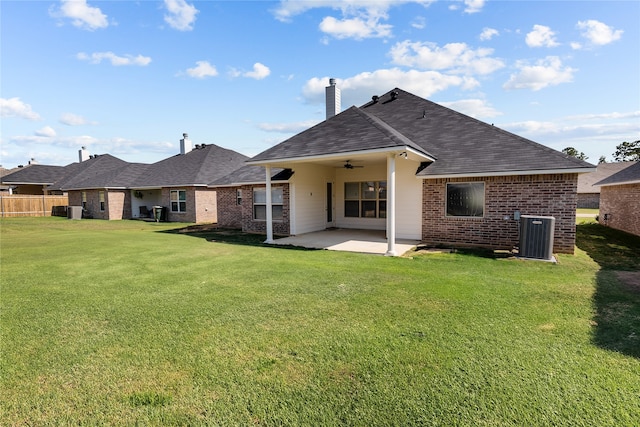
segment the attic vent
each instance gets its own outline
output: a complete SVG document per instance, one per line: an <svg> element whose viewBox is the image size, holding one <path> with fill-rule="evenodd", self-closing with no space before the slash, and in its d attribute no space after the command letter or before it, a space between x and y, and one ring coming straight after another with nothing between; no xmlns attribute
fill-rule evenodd
<svg viewBox="0 0 640 427"><path fill-rule="evenodd" d="M391 100L393 100L397 99L399 94L398 93L397 91L392 91L390 95L391 96Z"/></svg>
<svg viewBox="0 0 640 427"><path fill-rule="evenodd" d="M205 142L204 144L203 142L201 145L201 148L205 148L206 146Z"/></svg>
<svg viewBox="0 0 640 427"><path fill-rule="evenodd" d="M200 149L201 148L200 144L196 144L195 147L195 149Z"/></svg>
<svg viewBox="0 0 640 427"><path fill-rule="evenodd" d="M379 96L375 95L371 97L373 98L372 99L373 103L377 103L379 99Z"/></svg>

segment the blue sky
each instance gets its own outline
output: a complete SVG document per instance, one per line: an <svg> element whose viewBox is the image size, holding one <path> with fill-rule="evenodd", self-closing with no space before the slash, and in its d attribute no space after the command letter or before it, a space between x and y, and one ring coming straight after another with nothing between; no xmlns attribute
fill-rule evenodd
<svg viewBox="0 0 640 427"><path fill-rule="evenodd" d="M332 76L342 91L342 109L366 103L374 96L398 87L561 151L569 145L585 153L594 164L602 154L610 161L618 143L640 139L640 1L430 1L387 0L201 1L184 0L98 1L86 0L0 1L0 47L1 165L8 169L35 159L40 164L65 165L78 160L78 149L85 145L91 154L111 154L126 161L151 163L178 153L181 134L187 132L194 144L212 143L252 156L325 119L324 88Z"/></svg>

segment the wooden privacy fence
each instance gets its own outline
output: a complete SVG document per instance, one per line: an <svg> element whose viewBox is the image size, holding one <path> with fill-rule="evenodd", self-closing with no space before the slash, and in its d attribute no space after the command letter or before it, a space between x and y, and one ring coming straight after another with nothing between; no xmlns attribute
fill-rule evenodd
<svg viewBox="0 0 640 427"><path fill-rule="evenodd" d="M3 217L51 216L55 208L56 214L59 215L63 213L66 215L66 207L68 204L68 196L54 195L4 195L0 197L0 215ZM59 208L64 206L64 209Z"/></svg>

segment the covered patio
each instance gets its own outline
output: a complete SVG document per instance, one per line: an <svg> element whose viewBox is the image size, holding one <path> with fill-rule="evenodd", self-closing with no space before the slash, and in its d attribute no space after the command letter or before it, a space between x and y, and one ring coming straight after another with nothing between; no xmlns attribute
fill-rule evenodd
<svg viewBox="0 0 640 427"><path fill-rule="evenodd" d="M279 245L289 245L308 248L332 250L383 255L387 253L388 247L388 243L384 230L372 230L338 229L337 228L274 239L272 244ZM400 239L396 239L395 248L398 256L401 256L412 249L420 243L418 240Z"/></svg>

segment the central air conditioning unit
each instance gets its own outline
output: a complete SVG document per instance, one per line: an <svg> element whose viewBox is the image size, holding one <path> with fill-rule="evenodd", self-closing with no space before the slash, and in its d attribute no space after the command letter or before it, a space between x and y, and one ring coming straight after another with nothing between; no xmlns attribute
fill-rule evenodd
<svg viewBox="0 0 640 427"><path fill-rule="evenodd" d="M550 261L554 261L553 254L553 247L555 220L555 217L520 215L520 222L519 257L524 258Z"/></svg>
<svg viewBox="0 0 640 427"><path fill-rule="evenodd" d="M68 206L67 209L67 218L69 219L78 220L82 219L82 210L83 210L82 206Z"/></svg>

